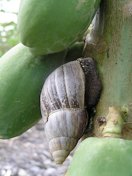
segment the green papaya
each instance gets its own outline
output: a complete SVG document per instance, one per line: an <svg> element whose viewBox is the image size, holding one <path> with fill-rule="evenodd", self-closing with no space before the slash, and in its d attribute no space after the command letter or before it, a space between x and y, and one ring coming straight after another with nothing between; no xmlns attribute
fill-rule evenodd
<svg viewBox="0 0 132 176"><path fill-rule="evenodd" d="M60 53L47 56L39 57L35 57L30 53L29 49L21 44L19 44L13 48L6 53L0 60L0 138L9 138L14 137L19 135L28 129L32 126L39 120L41 116L39 106L39 96L45 79L48 75L52 71L59 66L64 63L64 60L66 53L65 51Z"/></svg>
<svg viewBox="0 0 132 176"><path fill-rule="evenodd" d="M43 57L36 57L32 55L28 48L21 44L16 45L15 47L11 49L4 55L0 59L0 138L9 138L17 136L21 134L31 127L39 120L40 120L41 116L39 105L39 97L44 81L49 74L60 65L70 61L76 59L82 55L83 45L82 43L78 43L73 45L71 49L54 54L42 56Z"/></svg>
<svg viewBox="0 0 132 176"><path fill-rule="evenodd" d="M66 1L58 0L21 0L21 2L18 17L18 30L21 42L25 45L31 48L31 51L36 55L40 55L53 53L61 51L67 48L77 40L82 37L87 28L90 24L99 5L100 1L101 0L64 0Z"/></svg>
<svg viewBox="0 0 132 176"><path fill-rule="evenodd" d="M83 141L77 149L74 154L72 162L70 166L66 175L64 176L131 176L132 174L132 141L116 138L92 138L92 137Z"/></svg>

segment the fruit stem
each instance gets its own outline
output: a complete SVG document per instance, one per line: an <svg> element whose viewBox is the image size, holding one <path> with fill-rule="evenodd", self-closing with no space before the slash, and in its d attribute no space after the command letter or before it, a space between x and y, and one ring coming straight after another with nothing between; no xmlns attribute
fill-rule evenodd
<svg viewBox="0 0 132 176"><path fill-rule="evenodd" d="M125 123L127 115L127 109L124 110L123 108L111 107L109 107L109 111L107 116L106 117L106 123L103 129L102 135L103 133L103 137L111 137L120 138L122 137L122 133L123 127Z"/></svg>

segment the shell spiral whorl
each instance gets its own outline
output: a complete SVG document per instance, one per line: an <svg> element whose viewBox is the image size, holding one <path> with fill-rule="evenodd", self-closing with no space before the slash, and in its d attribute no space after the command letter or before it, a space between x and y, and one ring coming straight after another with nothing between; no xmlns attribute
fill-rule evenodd
<svg viewBox="0 0 132 176"><path fill-rule="evenodd" d="M83 109L76 109L78 110L72 109L63 109L65 110L61 110L54 112L56 113L52 113L49 117L48 123L46 123L45 128L46 137L48 138L49 142L49 148L56 163L62 163L69 154L73 149L76 145L78 141L83 134L87 124L87 114L85 110Z"/></svg>

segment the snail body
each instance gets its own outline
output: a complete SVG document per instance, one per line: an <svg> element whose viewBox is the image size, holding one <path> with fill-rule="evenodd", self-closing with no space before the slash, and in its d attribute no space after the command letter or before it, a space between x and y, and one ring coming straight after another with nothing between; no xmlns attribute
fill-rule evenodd
<svg viewBox="0 0 132 176"><path fill-rule="evenodd" d="M40 99L42 116L45 124L45 130L46 136L49 142L49 148L55 161L55 162L59 164L63 162L76 145L78 141L83 135L88 123L89 117L87 111L86 102L89 102L85 96L89 93L86 94L86 77L90 72L89 65L93 66L92 65L94 61L90 58L85 59L81 59L74 61L68 63L61 66L51 73L45 82L42 90ZM97 85L100 85L97 74L95 74ZM97 100L97 94L95 90L94 95ZM97 88L97 92L101 89ZM90 99L90 96L87 97ZM90 104L93 104L94 100L93 102Z"/></svg>

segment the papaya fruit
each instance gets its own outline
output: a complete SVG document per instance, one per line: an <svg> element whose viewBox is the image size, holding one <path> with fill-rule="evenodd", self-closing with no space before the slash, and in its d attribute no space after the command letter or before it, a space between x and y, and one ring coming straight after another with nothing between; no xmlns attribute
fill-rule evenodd
<svg viewBox="0 0 132 176"><path fill-rule="evenodd" d="M84 33L87 29L90 24L99 5L100 0L68 0L64 1L58 0L37 0L39 1L33 0L21 0L18 16L18 32L20 37L20 41L25 45L31 48L34 55L40 55L49 54L61 51L67 48L76 41L82 37Z"/></svg>
<svg viewBox="0 0 132 176"><path fill-rule="evenodd" d="M0 60L0 138L9 138L14 137L19 135L28 129L36 123L41 117L39 106L39 97L43 83L48 74L60 65L64 63L65 52L60 53L47 56L39 57L35 57L30 53L29 49L21 44L19 44L13 48L6 53Z"/></svg>
<svg viewBox="0 0 132 176"><path fill-rule="evenodd" d="M131 176L132 174L132 155L131 157L132 151L132 141L116 138L98 138L90 137L92 138L88 138L81 143L75 152L74 156L70 166L65 176Z"/></svg>
<svg viewBox="0 0 132 176"><path fill-rule="evenodd" d="M83 44L74 44L71 49L54 54L36 57L31 54L28 47L26 47L20 43L11 49L4 55L0 59L0 138L6 139L14 137L19 135L26 131L41 119L41 116L39 104L39 98L43 84L47 76L55 69L59 66L71 60L82 56Z"/></svg>

